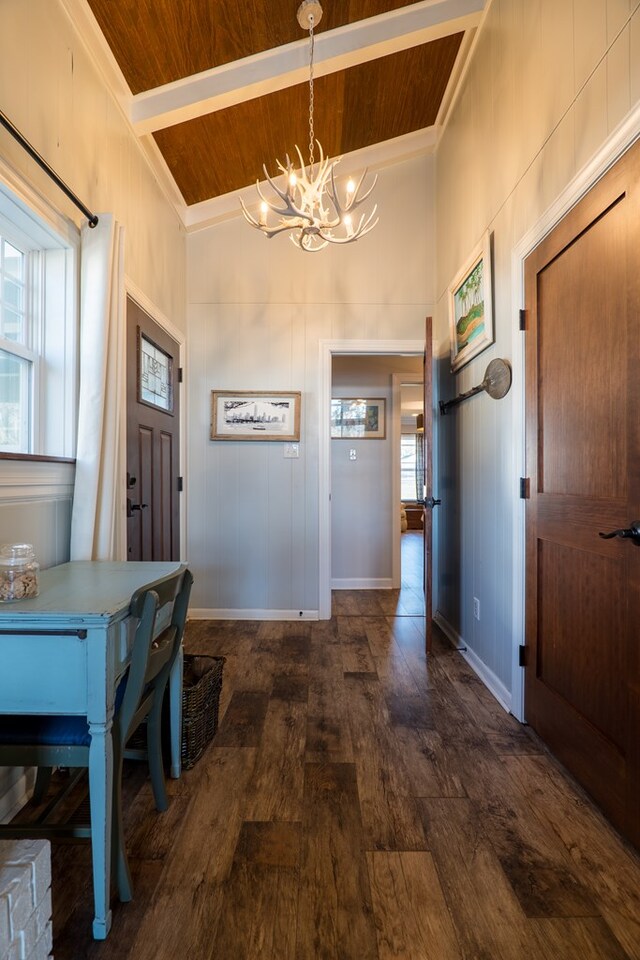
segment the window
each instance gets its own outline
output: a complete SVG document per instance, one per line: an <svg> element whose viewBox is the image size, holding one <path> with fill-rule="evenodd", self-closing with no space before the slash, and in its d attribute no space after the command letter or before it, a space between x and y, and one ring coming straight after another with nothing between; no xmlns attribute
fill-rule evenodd
<svg viewBox="0 0 640 960"><path fill-rule="evenodd" d="M0 453L18 453L73 457L75 439L76 353L77 339L75 328L75 245L54 232L49 224L8 187L0 177Z"/></svg>
<svg viewBox="0 0 640 960"><path fill-rule="evenodd" d="M0 235L0 452L29 452L31 448L31 401L35 355L30 348L26 308L26 288L27 258L25 252Z"/></svg>
<svg viewBox="0 0 640 960"><path fill-rule="evenodd" d="M415 501L417 497L416 472L417 464L417 446L418 434L401 434L401 500L406 501Z"/></svg>

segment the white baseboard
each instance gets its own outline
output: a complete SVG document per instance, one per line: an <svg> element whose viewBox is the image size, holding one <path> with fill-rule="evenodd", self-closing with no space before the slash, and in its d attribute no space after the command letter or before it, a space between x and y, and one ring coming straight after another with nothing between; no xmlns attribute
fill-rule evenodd
<svg viewBox="0 0 640 960"><path fill-rule="evenodd" d="M335 590L361 590L365 589L388 590L393 588L393 583L392 578L350 578L348 579L332 579L331 584L331 588Z"/></svg>
<svg viewBox="0 0 640 960"><path fill-rule="evenodd" d="M506 712L511 713L512 695L503 683L469 647L440 611L436 611L432 618L450 641L454 647L463 657Z"/></svg>
<svg viewBox="0 0 640 960"><path fill-rule="evenodd" d="M285 610L263 609L236 609L214 608L195 608L188 611L188 619L193 620L263 620L268 621L319 620L318 610Z"/></svg>

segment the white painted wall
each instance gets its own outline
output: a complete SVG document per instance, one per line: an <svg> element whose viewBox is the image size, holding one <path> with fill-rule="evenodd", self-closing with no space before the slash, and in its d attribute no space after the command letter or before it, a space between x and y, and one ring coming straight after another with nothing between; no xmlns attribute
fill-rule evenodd
<svg viewBox="0 0 640 960"><path fill-rule="evenodd" d="M400 503L394 503L392 489L394 467L399 470L399 450L394 452L392 440L392 417L398 412L393 409L392 376L406 377L411 380L422 379L422 357L407 357L335 356L332 365L332 395L336 397L361 397L384 398L386 402L386 430L384 439L335 439L331 441L331 566L332 586L336 588L388 588L392 587L393 513L400 510ZM357 458L354 462L348 457L351 449L355 449Z"/></svg>
<svg viewBox="0 0 640 960"><path fill-rule="evenodd" d="M134 138L115 99L108 93L103 78L76 33L61 0L2 0L0 7L0 102L6 115L90 209L113 213L126 227L125 272L154 305L182 330L185 325L185 235L177 216L154 179L138 142ZM0 156L73 221L79 226L84 218L11 137L0 128Z"/></svg>
<svg viewBox="0 0 640 960"><path fill-rule="evenodd" d="M516 329L520 290L511 270L516 245L640 99L640 8L635 0L492 0L462 89L437 152L437 292L436 329L440 395L445 399L480 382L488 361L499 356L511 359L519 348ZM485 394L472 398L440 421L439 464L435 495L443 499L438 519L438 612L484 664L497 688L508 695L512 679L512 645L519 640L513 620L513 552L518 474L521 468L519 417L515 418L520 380L503 401L493 401ZM454 377L449 374L447 302L447 285L486 229L493 231L496 342ZM481 599L481 621L473 620L473 596Z"/></svg>
<svg viewBox="0 0 640 960"><path fill-rule="evenodd" d="M202 616L275 616L318 610L318 560L319 352L321 339L422 339L425 316L433 306L434 254L433 159L425 157L380 172L376 193L381 222L371 234L353 245L305 255L282 236L268 240L239 218L188 236L188 380L189 419L187 488L188 506L188 556L195 578L191 605ZM214 389L302 390L301 453L298 460L284 459L282 443L209 441L210 391Z"/></svg>

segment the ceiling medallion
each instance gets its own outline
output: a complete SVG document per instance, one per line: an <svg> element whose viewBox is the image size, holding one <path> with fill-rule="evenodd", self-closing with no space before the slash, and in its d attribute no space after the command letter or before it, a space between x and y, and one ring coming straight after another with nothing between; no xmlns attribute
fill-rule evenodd
<svg viewBox="0 0 640 960"><path fill-rule="evenodd" d="M307 252L320 251L329 244L343 244L352 242L367 234L378 222L376 205L369 214L363 213L356 222L352 214L370 195L377 181L377 174L367 190L360 196L360 191L367 173L366 168L357 183L349 179L340 198L335 179L335 169L341 158L325 158L321 145L314 137L314 27L321 21L322 5L316 0L303 0L297 12L298 21L303 29L308 29L310 42L309 101L309 164L306 168L299 146L295 147L301 166L297 171L287 154L285 164L275 161L284 179L284 188L279 187L263 165L265 177L277 197L269 200L263 195L258 181L255 186L261 200L259 219L251 215L242 199L240 201L245 219L269 238L284 232L290 232L291 241ZM317 164L314 158L316 144L320 155Z"/></svg>

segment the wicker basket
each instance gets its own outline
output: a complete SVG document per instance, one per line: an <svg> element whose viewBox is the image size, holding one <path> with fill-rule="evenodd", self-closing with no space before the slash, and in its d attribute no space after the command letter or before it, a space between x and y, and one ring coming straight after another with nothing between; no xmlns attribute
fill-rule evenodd
<svg viewBox="0 0 640 960"><path fill-rule="evenodd" d="M225 657L220 657L185 655L182 700L182 735L181 752L182 768L189 769L196 763L215 734L218 726L219 702L222 684L222 676Z"/></svg>

